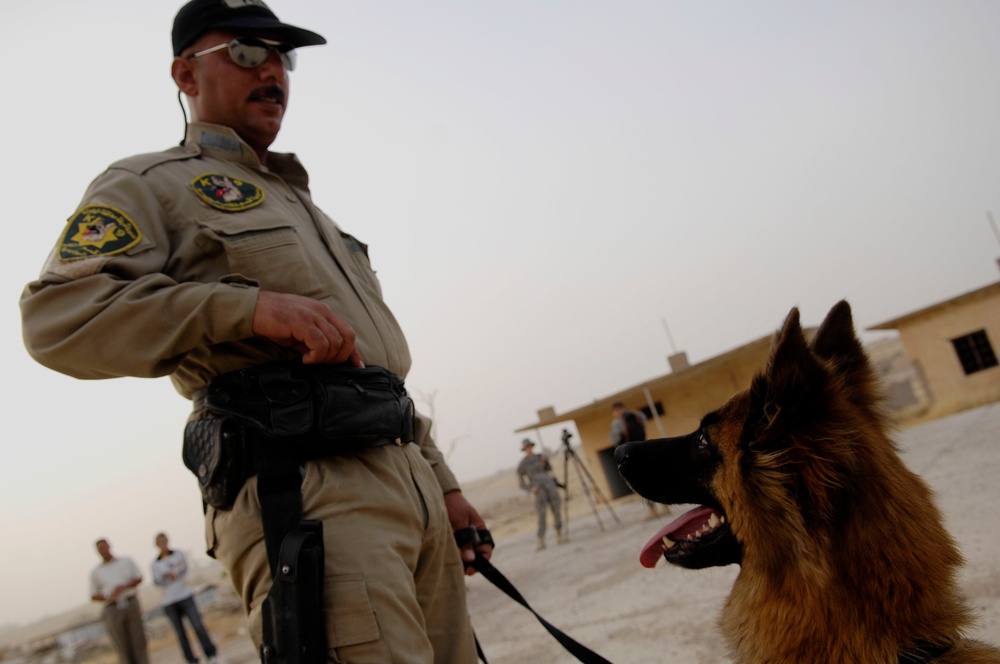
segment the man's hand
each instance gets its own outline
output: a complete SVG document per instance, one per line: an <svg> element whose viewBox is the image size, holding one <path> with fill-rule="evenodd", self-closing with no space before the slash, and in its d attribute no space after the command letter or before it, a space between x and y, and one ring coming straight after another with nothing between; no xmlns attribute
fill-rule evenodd
<svg viewBox="0 0 1000 664"><path fill-rule="evenodd" d="M461 491L457 490L443 494L452 530L456 531L472 526L478 530L486 528L485 522L474 507L465 498ZM471 543L461 549L462 559L466 564L466 575L473 575L477 572L467 564L475 561L475 554ZM491 556L493 547L489 544L482 543L476 548L485 559L489 560Z"/></svg>
<svg viewBox="0 0 1000 664"><path fill-rule="evenodd" d="M254 334L268 339L280 345L293 348L300 353L304 364L337 364L346 362L355 367L364 367L355 343L355 332L347 322L336 315L323 303L307 297L260 290L253 318L252 329Z"/></svg>

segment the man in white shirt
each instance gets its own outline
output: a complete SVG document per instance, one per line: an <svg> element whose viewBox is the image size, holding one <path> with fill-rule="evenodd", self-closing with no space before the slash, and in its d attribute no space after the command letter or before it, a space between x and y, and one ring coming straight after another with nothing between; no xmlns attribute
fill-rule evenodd
<svg viewBox="0 0 1000 664"><path fill-rule="evenodd" d="M143 581L139 569L130 558L112 556L109 542L102 538L95 544L102 561L91 573L90 581L92 601L103 603L102 619L109 637L118 655L121 664L148 664L149 659L141 612L135 589Z"/></svg>

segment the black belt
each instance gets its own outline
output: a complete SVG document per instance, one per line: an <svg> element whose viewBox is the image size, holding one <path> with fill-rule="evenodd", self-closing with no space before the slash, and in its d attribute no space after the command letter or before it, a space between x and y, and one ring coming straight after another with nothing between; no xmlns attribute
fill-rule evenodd
<svg viewBox="0 0 1000 664"><path fill-rule="evenodd" d="M245 429L243 433L246 444L244 453L248 469L248 477L260 473L261 469L272 467L277 460L277 456L294 462L297 466L306 462L336 456L350 454L368 449L392 445L401 446L407 444L398 439L384 438L370 438L349 443L345 442L333 443L311 436L296 436L277 438L266 436L252 429Z"/></svg>
<svg viewBox="0 0 1000 664"><path fill-rule="evenodd" d="M204 394L203 405L214 417L190 422L185 429L183 457L185 464L198 478L205 503L221 509L230 508L247 477L265 474L288 476L280 484L291 484L300 464L307 461L393 444L402 445L414 440L414 407L405 390L402 378L380 367L361 368L335 365L304 365L296 360L266 364L221 375L212 380ZM265 484L280 481L268 479Z"/></svg>
<svg viewBox="0 0 1000 664"><path fill-rule="evenodd" d="M204 405L214 413L234 417L247 427L258 430L269 437L290 440L300 437L317 438L340 444L359 444L384 438L404 442L414 440L414 412L412 400L408 397L402 378L384 368L372 366L362 368L342 365L304 365L299 360L270 363L217 376L207 386Z"/></svg>

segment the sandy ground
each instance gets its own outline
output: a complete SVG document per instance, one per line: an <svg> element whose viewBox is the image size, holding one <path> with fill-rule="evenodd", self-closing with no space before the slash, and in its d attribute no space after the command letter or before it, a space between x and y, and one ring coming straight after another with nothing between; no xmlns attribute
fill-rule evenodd
<svg viewBox="0 0 1000 664"><path fill-rule="evenodd" d="M638 562L639 549L665 518L649 520L642 504L630 497L601 507L596 516L577 483L571 501L570 542L536 553L531 514L491 523L498 545L492 562L518 588L535 610L557 627L611 661L620 664L682 663L687 664L715 664L728 661L716 619L739 569L735 566L701 571L682 570L662 563L654 570L644 569ZM997 553L998 534L991 508L1000 501L1000 404L994 404L908 430L897 437L906 463L931 483L950 529L968 561L959 578L979 621L969 635L1000 645L1000 557ZM468 579L469 604L474 627L490 664L565 663L576 662L527 611L479 576ZM235 636L222 643L222 655L232 664L254 661L256 656L246 637ZM153 664L182 664L176 647L154 652Z"/></svg>

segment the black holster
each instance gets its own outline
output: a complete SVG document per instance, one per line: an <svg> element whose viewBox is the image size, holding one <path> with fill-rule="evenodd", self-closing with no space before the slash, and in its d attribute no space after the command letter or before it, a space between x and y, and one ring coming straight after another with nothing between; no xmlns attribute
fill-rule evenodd
<svg viewBox="0 0 1000 664"><path fill-rule="evenodd" d="M298 527L287 534L281 544L277 569L273 573L273 584L263 604L262 615L263 638L260 654L262 664L323 664L327 661L326 628L324 623L322 593L325 561L321 521L302 520Z"/></svg>

